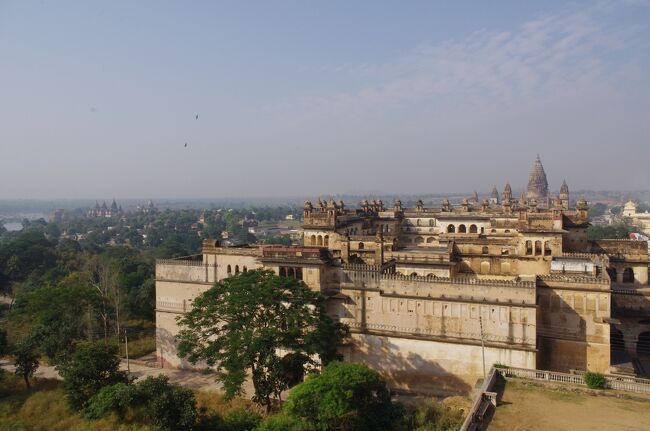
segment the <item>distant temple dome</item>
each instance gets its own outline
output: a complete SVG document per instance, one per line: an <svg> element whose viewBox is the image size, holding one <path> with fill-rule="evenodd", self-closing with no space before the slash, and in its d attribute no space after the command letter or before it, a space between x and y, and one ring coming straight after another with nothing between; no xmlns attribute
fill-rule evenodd
<svg viewBox="0 0 650 431"><path fill-rule="evenodd" d="M548 197L549 197L547 177L538 154L529 177L529 181L527 187L526 197L528 200L535 199L541 207L548 207Z"/></svg>

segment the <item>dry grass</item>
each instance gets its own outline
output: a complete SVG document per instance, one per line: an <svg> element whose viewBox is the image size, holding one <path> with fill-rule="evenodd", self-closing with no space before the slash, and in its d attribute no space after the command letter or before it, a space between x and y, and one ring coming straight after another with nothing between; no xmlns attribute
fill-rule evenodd
<svg viewBox="0 0 650 431"><path fill-rule="evenodd" d="M68 407L60 381L47 379L32 379L32 391L27 391L23 379L7 372L0 372L0 430L17 431L154 431L153 427L136 423L133 419L132 412L128 412L125 419L121 420L114 416L110 416L99 420L89 420L84 418L82 414L73 412ZM238 398L228 401L221 394L213 392L195 391L197 406L207 416L216 416L223 417L229 410L240 408L261 412L250 400Z"/></svg>
<svg viewBox="0 0 650 431"><path fill-rule="evenodd" d="M115 417L109 417L96 421L87 420L80 414L71 411L66 403L65 394L61 388L61 382L55 380L41 379L33 379L33 386L31 391L26 390L23 380L8 373L3 373L0 377L0 429L10 431L110 431L153 431L152 427L128 423L119 423Z"/></svg>
<svg viewBox="0 0 650 431"><path fill-rule="evenodd" d="M555 429L569 429L579 431L589 431L597 429L603 429L615 431L644 430L650 429L650 415L646 414L650 406L650 401L642 399L619 398L581 388L561 387L526 381L508 380L499 405L489 426L489 430L500 430L517 431L521 430L540 431Z"/></svg>
<svg viewBox="0 0 650 431"><path fill-rule="evenodd" d="M240 408L251 410L261 413L258 407L249 400L242 398L234 398L230 401L226 400L222 394L214 392L195 391L198 409L204 409L208 415L215 415L222 416L230 410Z"/></svg>

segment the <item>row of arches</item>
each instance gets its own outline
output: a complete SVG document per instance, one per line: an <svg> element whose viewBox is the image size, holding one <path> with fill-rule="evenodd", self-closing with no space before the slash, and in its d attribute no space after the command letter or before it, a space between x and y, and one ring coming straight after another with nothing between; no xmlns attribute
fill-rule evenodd
<svg viewBox="0 0 650 431"><path fill-rule="evenodd" d="M634 272L631 267L624 268L620 282L627 283L634 283ZM618 277L618 273L616 268L608 268L607 271L609 275L612 282L619 282Z"/></svg>
<svg viewBox="0 0 650 431"><path fill-rule="evenodd" d="M320 235L316 236L317 235L311 235L310 240L310 245L313 246L325 246L325 247L329 246L329 235L323 235L325 236Z"/></svg>
<svg viewBox="0 0 650 431"><path fill-rule="evenodd" d="M229 263L229 265L227 265L227 274L228 276L232 275L232 267ZM234 273L235 275L240 273L240 269L239 265L235 265L234 269ZM242 272L245 273L247 272L247 267L245 266L242 267Z"/></svg>
<svg viewBox="0 0 650 431"><path fill-rule="evenodd" d="M461 224L457 227L453 224L449 224L447 227L447 233L478 233L478 226L474 224L470 224L468 228L465 224ZM481 233L483 232L483 228L481 228Z"/></svg>
<svg viewBox="0 0 650 431"><path fill-rule="evenodd" d="M543 242L539 240L533 241L528 239L525 244L526 248L525 254L531 256L550 256L552 253L550 242L547 241Z"/></svg>
<svg viewBox="0 0 650 431"><path fill-rule="evenodd" d="M626 346L625 337L621 330L612 326L610 330L610 344L612 351L617 351L622 352L626 351ZM639 334L638 338L636 340L636 352L638 356L650 357L650 330ZM627 341L634 342L633 337Z"/></svg>
<svg viewBox="0 0 650 431"><path fill-rule="evenodd" d="M428 224L429 227L433 227L436 226L435 219L431 218L432 219L429 219L427 224ZM425 225L421 219L417 219L416 222L416 226L425 226ZM413 223L408 223L411 224Z"/></svg>
<svg viewBox="0 0 650 431"><path fill-rule="evenodd" d="M284 277L292 278L298 280L303 280L303 275L302 268L300 267L286 267L282 266L280 267L279 268L279 276Z"/></svg>

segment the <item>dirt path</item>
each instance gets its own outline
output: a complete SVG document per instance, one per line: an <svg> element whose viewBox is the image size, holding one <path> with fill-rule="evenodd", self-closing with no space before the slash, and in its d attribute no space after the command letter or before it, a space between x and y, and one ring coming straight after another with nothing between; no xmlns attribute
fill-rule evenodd
<svg viewBox="0 0 650 431"><path fill-rule="evenodd" d="M155 376L163 374L169 377L170 382L175 383L194 390L220 392L222 388L221 384L216 382L216 374L207 374L200 372L187 370L167 369L156 368L130 362L130 368L131 374L136 380L150 376ZM35 372L35 377L54 379L62 379L54 367L43 365ZM4 358L0 360L0 367L13 373L15 368L10 360ZM251 382L245 382L244 389L249 396L253 394L253 388ZM122 361L120 369L126 370L126 362Z"/></svg>
<svg viewBox="0 0 650 431"><path fill-rule="evenodd" d="M551 389L540 386L510 380L506 385L501 402L489 426L489 431L498 430L518 431L525 430L537 431L556 430L586 431L599 430L617 431L650 430L650 401L617 398L609 396L599 396L582 393Z"/></svg>

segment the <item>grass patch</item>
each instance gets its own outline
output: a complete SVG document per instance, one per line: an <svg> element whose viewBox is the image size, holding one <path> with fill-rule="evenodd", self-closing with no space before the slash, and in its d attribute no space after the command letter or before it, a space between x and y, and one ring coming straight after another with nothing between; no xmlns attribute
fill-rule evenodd
<svg viewBox="0 0 650 431"><path fill-rule="evenodd" d="M507 381L507 390L518 391L520 392L533 391L542 395L551 400L564 401L579 404L585 401L586 395L572 391L559 388L548 387L534 382L515 381L511 379Z"/></svg>

